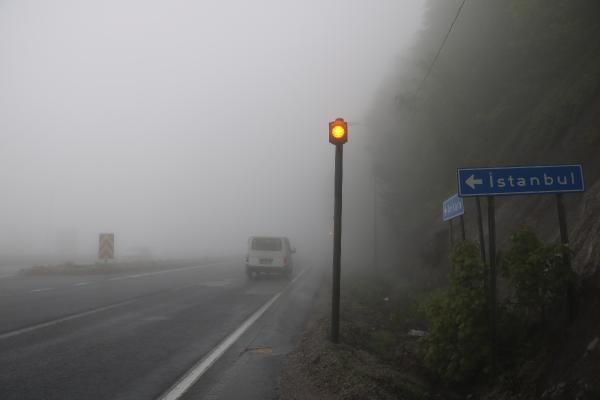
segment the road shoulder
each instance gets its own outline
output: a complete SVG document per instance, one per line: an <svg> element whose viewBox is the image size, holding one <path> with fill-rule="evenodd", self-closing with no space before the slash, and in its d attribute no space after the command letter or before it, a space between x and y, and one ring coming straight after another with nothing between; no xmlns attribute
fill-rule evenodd
<svg viewBox="0 0 600 400"><path fill-rule="evenodd" d="M340 344L333 344L328 340L330 324L329 314L331 293L326 280L321 286L310 317L297 348L286 357L282 373L280 400L313 400L322 399L326 400L353 399L402 399L413 400L430 398L427 388L428 384L412 371L412 367L400 368L386 363L374 354L356 345L348 336L356 328L352 325L357 321L347 319L350 314L347 308L342 304L343 317L341 326L343 331Z"/></svg>
<svg viewBox="0 0 600 400"><path fill-rule="evenodd" d="M272 306L227 352L185 395L183 399L217 399L221 400L238 399L253 400L276 399L280 397L281 372L288 354L296 348L313 307L323 274L318 268L312 268L303 276L282 292L281 296Z"/></svg>

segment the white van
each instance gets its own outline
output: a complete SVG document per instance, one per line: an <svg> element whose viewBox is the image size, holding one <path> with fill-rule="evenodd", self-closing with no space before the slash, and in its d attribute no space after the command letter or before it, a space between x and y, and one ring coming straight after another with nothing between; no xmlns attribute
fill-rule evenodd
<svg viewBox="0 0 600 400"><path fill-rule="evenodd" d="M246 273L250 279L262 273L281 273L290 278L293 274L293 262L292 255L296 250L291 246L288 237L276 237L255 236L248 238L248 248L246 258Z"/></svg>

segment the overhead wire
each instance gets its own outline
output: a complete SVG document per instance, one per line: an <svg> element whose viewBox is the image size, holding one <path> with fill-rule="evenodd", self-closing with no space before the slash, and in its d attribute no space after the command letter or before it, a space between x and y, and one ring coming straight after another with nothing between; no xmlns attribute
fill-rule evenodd
<svg viewBox="0 0 600 400"><path fill-rule="evenodd" d="M426 74L415 92L413 98L415 101L423 88L425 83L429 77L451 33L459 17L466 2L466 0L462 0L462 1L450 26L435 56L430 65Z"/></svg>

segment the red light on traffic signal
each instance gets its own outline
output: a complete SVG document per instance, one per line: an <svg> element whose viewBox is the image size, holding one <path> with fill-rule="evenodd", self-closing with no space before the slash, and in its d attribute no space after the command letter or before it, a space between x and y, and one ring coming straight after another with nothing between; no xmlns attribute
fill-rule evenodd
<svg viewBox="0 0 600 400"><path fill-rule="evenodd" d="M337 118L336 120L329 123L329 142L336 145L339 144L343 144L347 142L348 138L348 127L346 122L341 118Z"/></svg>

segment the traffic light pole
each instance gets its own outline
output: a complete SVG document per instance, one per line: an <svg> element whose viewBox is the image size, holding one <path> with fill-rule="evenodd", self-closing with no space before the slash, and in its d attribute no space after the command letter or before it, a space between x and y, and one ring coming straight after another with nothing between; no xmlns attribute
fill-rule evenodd
<svg viewBox="0 0 600 400"><path fill-rule="evenodd" d="M375 177L374 182L373 205L374 205L373 216L374 219L373 224L373 270L378 272L378 266L379 262L378 257L378 220L377 197L377 181Z"/></svg>
<svg viewBox="0 0 600 400"><path fill-rule="evenodd" d="M331 339L333 343L339 343L340 300L341 257L341 234L342 212L342 188L343 166L343 144L335 144L335 180L334 203L334 230L333 253L333 273L331 331Z"/></svg>

